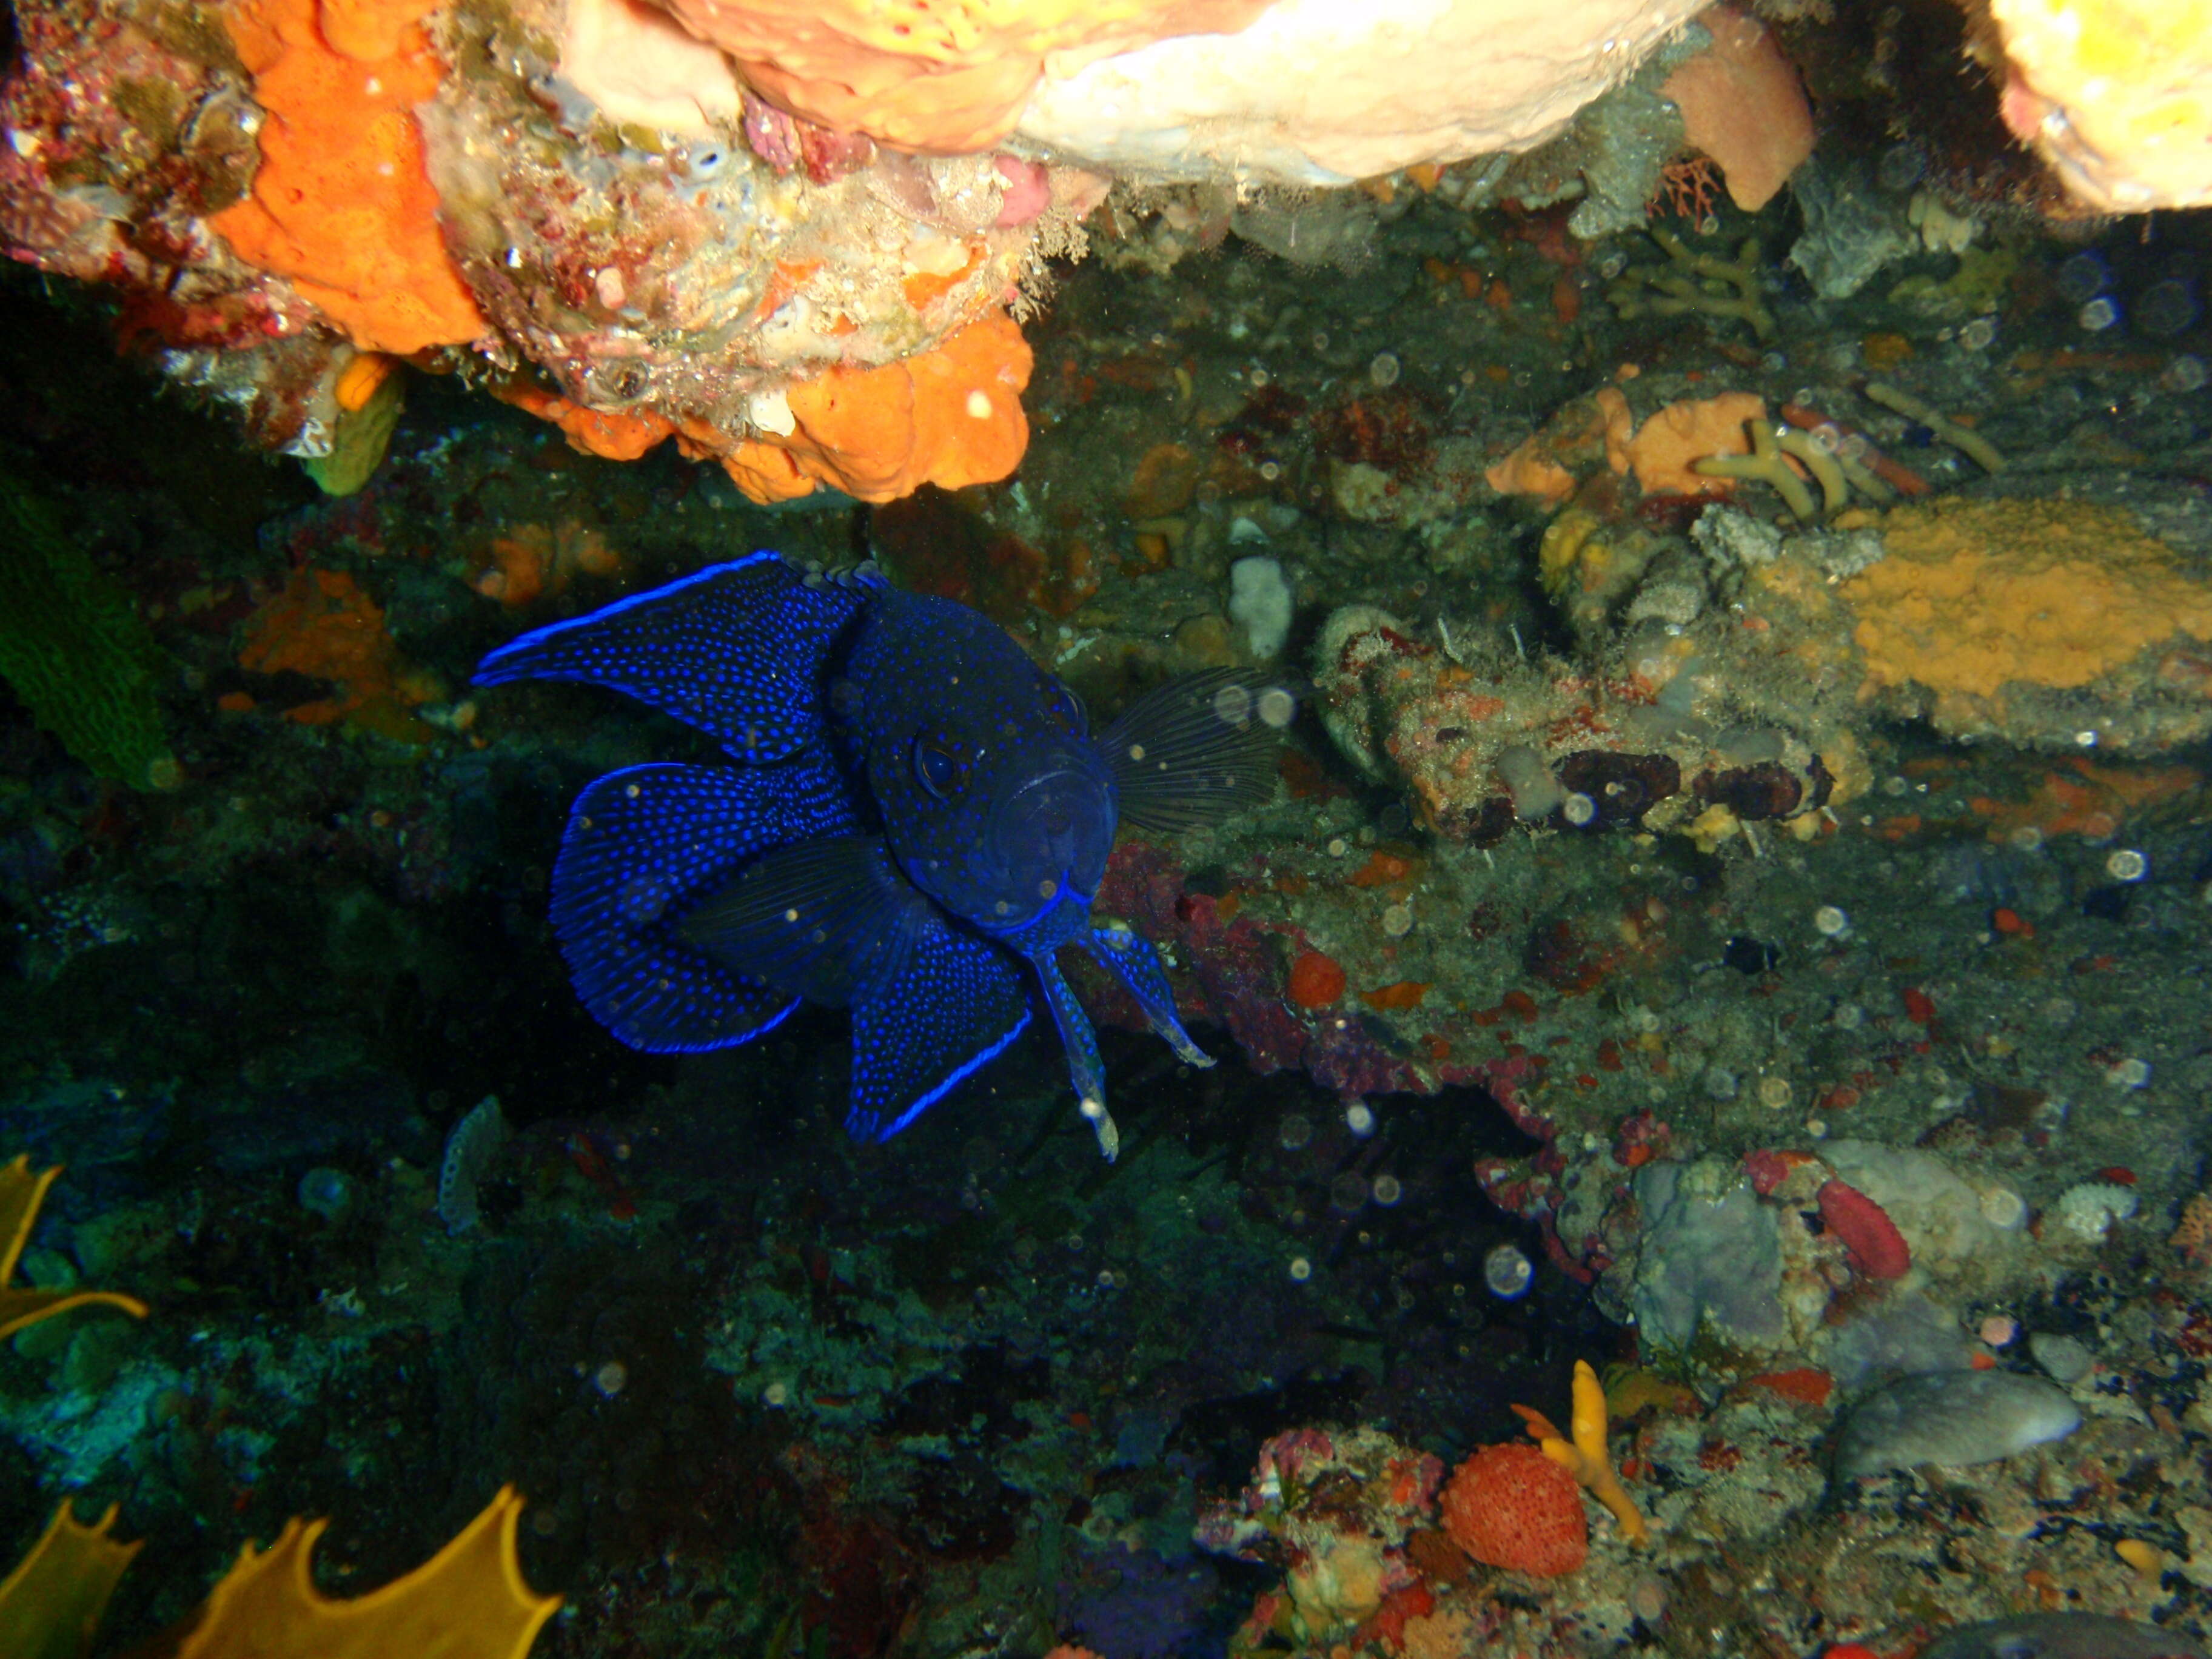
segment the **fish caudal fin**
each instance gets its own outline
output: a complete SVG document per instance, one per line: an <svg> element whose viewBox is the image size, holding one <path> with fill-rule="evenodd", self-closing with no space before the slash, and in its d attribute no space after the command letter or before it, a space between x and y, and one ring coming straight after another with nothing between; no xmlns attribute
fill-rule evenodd
<svg viewBox="0 0 2212 1659"><path fill-rule="evenodd" d="M1031 957L1062 1041L1081 1114L1094 1129L1103 1155L1111 1163L1118 1155L1119 1131L1107 1108L1103 1065L1092 1025L1050 951Z"/></svg>
<svg viewBox="0 0 2212 1659"><path fill-rule="evenodd" d="M790 836L834 833L854 827L827 763L808 761L775 769L647 764L599 778L580 793L572 809L552 878L551 919L579 996L593 1016L626 1044L649 1052L696 1052L738 1044L775 1026L797 1006L794 995L732 969L682 940L674 925L700 895L738 866Z"/></svg>
<svg viewBox="0 0 2212 1659"><path fill-rule="evenodd" d="M1170 681L1136 700L1097 738L1114 780L1119 817L1146 830L1172 833L1216 822L1236 811L1265 803L1273 793L1279 733L1296 715L1296 699L1286 688L1253 671L1224 667Z"/></svg>
<svg viewBox="0 0 2212 1659"><path fill-rule="evenodd" d="M855 1139L888 1140L959 1082L997 1055L1026 1028L1030 1019L1029 999L1015 959L1003 950L955 929L926 902L902 915L897 947L887 971L854 1001L854 1061L848 1132Z"/></svg>
<svg viewBox="0 0 2212 1659"><path fill-rule="evenodd" d="M822 738L824 666L839 638L868 601L865 582L811 578L772 552L759 552L521 636L484 657L473 679L481 687L534 678L580 682L610 687L714 736L738 758L756 763L775 762Z"/></svg>
<svg viewBox="0 0 2212 1659"><path fill-rule="evenodd" d="M1180 1023L1172 992L1155 947L1125 925L1116 923L1091 931L1082 942L1090 954L1119 980L1140 1006L1154 1032L1166 1041L1180 1060L1196 1067L1209 1068L1216 1062L1196 1046Z"/></svg>

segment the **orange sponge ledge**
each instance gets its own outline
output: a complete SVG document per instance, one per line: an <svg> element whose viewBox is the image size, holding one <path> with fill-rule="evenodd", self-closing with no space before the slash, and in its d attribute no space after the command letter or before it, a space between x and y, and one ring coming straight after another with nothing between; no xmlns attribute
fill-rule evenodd
<svg viewBox="0 0 2212 1659"><path fill-rule="evenodd" d="M753 501L766 503L801 496L823 483L872 503L896 500L927 483L950 489L1004 478L1018 465L1027 445L1027 424L1018 398L1031 374L1032 356L1015 322L995 313L961 328L931 351L873 369L836 368L787 391L793 429L785 434L746 441L720 457L732 481ZM695 453L718 451L710 434L690 429L686 444Z"/></svg>
<svg viewBox="0 0 2212 1659"><path fill-rule="evenodd" d="M434 96L443 71L420 24L431 0L240 0L223 15L266 118L258 137L261 157L250 197L212 216L213 225L241 260L286 278L362 348L403 355L479 338L489 329L441 240L413 106Z"/></svg>

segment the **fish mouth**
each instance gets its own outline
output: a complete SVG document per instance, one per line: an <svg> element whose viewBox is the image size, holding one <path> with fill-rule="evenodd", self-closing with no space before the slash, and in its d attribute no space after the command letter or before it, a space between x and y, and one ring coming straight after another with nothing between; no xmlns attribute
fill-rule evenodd
<svg viewBox="0 0 2212 1659"><path fill-rule="evenodd" d="M1113 819L1111 798L1100 780L1085 771L1065 768L1030 778L1007 798L997 813L992 838L998 861L1025 902L1032 900L1041 907L1070 896L1086 899L1095 889L1111 846Z"/></svg>

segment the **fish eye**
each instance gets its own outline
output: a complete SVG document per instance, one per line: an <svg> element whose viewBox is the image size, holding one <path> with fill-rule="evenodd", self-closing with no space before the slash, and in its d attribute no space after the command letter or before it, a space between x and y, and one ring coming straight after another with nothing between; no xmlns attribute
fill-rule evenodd
<svg viewBox="0 0 2212 1659"><path fill-rule="evenodd" d="M925 735L916 739L914 752L914 770L925 789L938 800L947 800L964 785L970 767L967 759L944 738Z"/></svg>
<svg viewBox="0 0 2212 1659"><path fill-rule="evenodd" d="M1073 737L1082 737L1085 729L1085 714L1080 702L1064 686L1054 682L1047 684L1043 702L1044 710L1048 718L1066 734Z"/></svg>

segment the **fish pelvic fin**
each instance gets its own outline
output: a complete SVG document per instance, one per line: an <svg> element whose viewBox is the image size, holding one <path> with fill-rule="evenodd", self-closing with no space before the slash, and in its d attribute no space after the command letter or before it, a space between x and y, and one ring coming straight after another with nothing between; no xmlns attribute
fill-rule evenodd
<svg viewBox="0 0 2212 1659"><path fill-rule="evenodd" d="M1125 924L1113 922L1091 930L1082 941L1089 954L1113 974L1138 1003L1152 1030L1168 1043L1181 1060L1196 1067L1209 1068L1217 1062L1197 1047L1181 1024L1174 998L1156 948Z"/></svg>
<svg viewBox="0 0 2212 1659"><path fill-rule="evenodd" d="M1072 1083L1078 1098L1079 1109L1097 1136L1102 1154L1111 1163L1118 1156L1119 1132L1107 1108L1103 1064L1089 1018L1051 953L1046 951L1031 958L1066 1054Z"/></svg>

